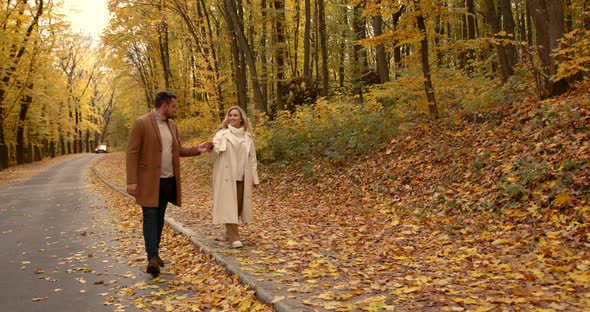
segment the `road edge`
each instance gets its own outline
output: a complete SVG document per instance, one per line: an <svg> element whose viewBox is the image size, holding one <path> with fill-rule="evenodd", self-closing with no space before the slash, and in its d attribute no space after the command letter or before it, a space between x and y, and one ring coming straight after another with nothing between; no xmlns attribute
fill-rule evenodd
<svg viewBox="0 0 590 312"><path fill-rule="evenodd" d="M248 273L239 269L239 267L231 264L220 254L215 252L203 243L198 240L190 229L186 228L180 223L169 217L165 217L165 222L173 229L177 232L185 236L203 253L213 258L216 262L222 266L229 272L238 276L240 283L247 285L254 290L257 298L263 303L273 307L278 312L286 312L297 311L295 309L285 302L281 301L273 303L274 297L273 293L258 284L255 277ZM90 170L99 180L110 188L129 198L130 199L135 200L135 198L127 193L124 189L118 187L112 184L107 180L94 168L93 164L90 165Z"/></svg>

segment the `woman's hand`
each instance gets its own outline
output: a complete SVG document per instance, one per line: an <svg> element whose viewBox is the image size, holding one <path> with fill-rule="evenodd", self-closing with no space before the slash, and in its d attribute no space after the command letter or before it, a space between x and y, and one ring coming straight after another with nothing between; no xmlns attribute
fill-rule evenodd
<svg viewBox="0 0 590 312"><path fill-rule="evenodd" d="M200 144L197 146L197 150L201 153L203 153L211 151L213 148L213 143L209 141L208 142L204 142Z"/></svg>

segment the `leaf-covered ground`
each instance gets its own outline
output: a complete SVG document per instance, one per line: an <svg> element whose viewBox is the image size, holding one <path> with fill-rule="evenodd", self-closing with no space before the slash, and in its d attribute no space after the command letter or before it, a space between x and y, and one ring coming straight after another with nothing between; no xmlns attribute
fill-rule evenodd
<svg viewBox="0 0 590 312"><path fill-rule="evenodd" d="M590 141L590 98L587 85L566 96L546 102L530 101L494 108L479 114L462 113L436 121L419 121L404 127L394 139L380 150L339 165L317 163L293 164L287 167L259 166L263 184L255 191L255 222L241 227L245 248L237 251L228 249L225 242L217 241L223 228L211 224L211 160L204 156L182 160L184 207L170 207L168 215L200 235L214 251L238 262L241 270L257 276L259 282L272 283L276 302L300 303L309 310L482 311L584 311L590 307ZM200 281L180 276L205 265L184 261L183 257L174 255L177 239L187 243L181 236L168 233L164 240L165 251L175 263L175 273L187 288L198 290ZM114 184L124 187L124 153L112 153L102 157L94 167ZM187 299L171 291L173 295L157 297L170 304ZM126 211L138 211L126 200L112 203ZM137 298L137 305L160 303L151 298ZM129 228L139 228L134 222Z"/></svg>
<svg viewBox="0 0 590 312"><path fill-rule="evenodd" d="M161 251L162 257L167 263L159 277L150 279L141 279L136 283L110 296L108 304L114 304L118 307L131 305L145 311L272 311L272 308L258 301L253 290L239 282L237 276L230 274L210 256L200 252L189 239L166 226L162 237L163 243ZM108 197L116 219L114 222L117 226L116 239L121 244L120 253L116 256L120 262L127 262L129 266L136 267L137 275L145 275L144 270L146 264L142 233L142 219L141 210L132 200L106 188L102 190Z"/></svg>
<svg viewBox="0 0 590 312"><path fill-rule="evenodd" d="M222 228L211 225L210 161L205 157L183 159L182 166L185 207L170 209L173 218L199 233L220 252L240 262L242 270L278 284L276 300L301 300L309 309L347 311L352 310L531 311L581 311L590 308L590 187L590 98L586 86L567 96L546 102L530 101L499 107L477 114L460 114L434 122L424 121L407 126L383 149L337 166L323 163L297 164L284 168L261 166L262 185L255 192L255 222L241 227L246 249L232 252L213 239L222 233ZM115 183L124 184L124 154L112 154L102 159L101 167L111 177L121 178Z"/></svg>

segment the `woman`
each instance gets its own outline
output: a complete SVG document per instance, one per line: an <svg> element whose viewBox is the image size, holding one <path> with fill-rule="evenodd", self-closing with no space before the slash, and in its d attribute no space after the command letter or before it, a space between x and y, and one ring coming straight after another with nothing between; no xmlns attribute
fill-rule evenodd
<svg viewBox="0 0 590 312"><path fill-rule="evenodd" d="M239 236L238 225L240 216L243 223L251 222L253 216L252 199L253 188L259 184L256 154L254 143L249 122L243 109L237 106L233 106L228 111L225 118L216 131L213 141L214 146L210 153L215 157L213 172L213 187L214 195L213 224L225 224L226 233L225 237L231 244L231 248L239 248L243 246Z"/></svg>

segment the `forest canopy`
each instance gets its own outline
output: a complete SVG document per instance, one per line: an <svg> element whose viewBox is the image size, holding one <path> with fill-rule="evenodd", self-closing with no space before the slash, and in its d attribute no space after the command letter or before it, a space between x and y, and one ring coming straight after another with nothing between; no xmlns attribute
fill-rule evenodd
<svg viewBox="0 0 590 312"><path fill-rule="evenodd" d="M178 94L180 106L176 118L186 138L209 138L228 107L237 104L247 110L255 126L264 160L290 159L309 153L331 157L372 147L384 139L383 128L394 129L401 121L419 117L439 118L457 110L470 114L494 105L510 103L526 97L547 98L564 93L577 81L589 78L590 13L587 0L399 0L395 1L285 0L268 1L202 0L108 0L111 20L99 39L71 30L65 17L59 13L61 2L46 0L7 0L1 6L0 68L0 169L57 155L91 152L97 144L106 144L116 150L124 149L129 125L134 118L149 110L158 91L168 89ZM302 144L315 142L313 151L302 149Z"/></svg>

